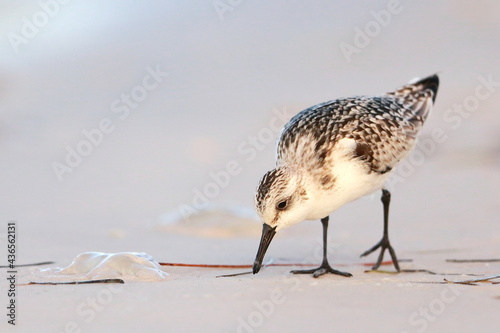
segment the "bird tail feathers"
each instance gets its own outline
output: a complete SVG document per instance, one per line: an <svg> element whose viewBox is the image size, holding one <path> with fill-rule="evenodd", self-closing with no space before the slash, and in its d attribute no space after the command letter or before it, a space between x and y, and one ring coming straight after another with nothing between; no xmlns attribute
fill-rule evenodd
<svg viewBox="0 0 500 333"><path fill-rule="evenodd" d="M411 109L415 115L423 121L425 121L431 110L436 97L439 85L439 78L435 73L434 75L421 79L415 79L406 85L392 92L385 93L386 95L395 97L397 99L404 105Z"/></svg>

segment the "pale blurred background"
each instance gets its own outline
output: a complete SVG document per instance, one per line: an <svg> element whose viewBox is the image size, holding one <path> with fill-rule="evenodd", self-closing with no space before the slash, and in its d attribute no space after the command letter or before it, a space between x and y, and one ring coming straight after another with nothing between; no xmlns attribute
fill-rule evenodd
<svg viewBox="0 0 500 333"><path fill-rule="evenodd" d="M212 206L252 208L254 190L261 175L274 166L274 138L248 154L240 149L271 124L277 110L292 115L309 106L343 96L381 93L395 88L416 77L439 73L441 82L435 110L421 137L430 137L434 128L441 128L448 137L404 183L395 188L395 214L411 221L394 225L394 232L407 249L421 249L421 242L406 240L427 238L435 229L448 237L428 240L433 248L459 245L453 237L464 234L480 241L498 236L500 149L500 85L472 111L459 116L450 109L474 94L481 76L500 83L500 3L496 1L401 1L386 27L376 22L371 12L387 11L388 1L232 1L136 1L72 2L50 6L53 18L45 14L38 1L13 2L0 0L0 203L0 221L18 220L20 254L26 261L50 259L62 250L68 259L85 250L148 250L157 256L167 232L149 240L139 236L142 229L154 230L163 215L177 211L182 204L192 205L195 189L202 190L211 180L209 173L224 170L228 162L234 159L242 170L210 200ZM370 238L356 239L369 247L381 236L381 210L377 193L374 201L369 198L340 211L335 218L345 220L335 230L345 245L368 217L377 220L370 224ZM51 163L65 163L67 145L73 149L86 137L81 131L96 129L103 118L110 119L114 128L71 173L65 173L59 182ZM111 105L144 81L149 67L169 74L122 121ZM342 43L353 45L357 31L371 22L380 29L348 62L340 47ZM40 27L21 43L13 45L14 34L19 37L36 15ZM366 248L345 251L354 258ZM320 236L318 224L310 234ZM243 257L249 259L254 253L246 252ZM281 126L286 120L280 119L275 123ZM258 235L250 243L257 246ZM149 250L150 242L158 244ZM256 235L261 227L255 224Z"/></svg>

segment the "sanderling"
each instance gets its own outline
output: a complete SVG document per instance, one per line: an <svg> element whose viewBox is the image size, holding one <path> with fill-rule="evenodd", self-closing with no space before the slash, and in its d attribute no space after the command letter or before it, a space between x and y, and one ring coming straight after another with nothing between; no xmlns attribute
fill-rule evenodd
<svg viewBox="0 0 500 333"><path fill-rule="evenodd" d="M407 155L415 145L417 134L430 113L437 94L439 80L437 74L423 79L416 80L396 90L377 97L363 96L339 99L322 103L301 111L285 125L278 142L276 168L266 173L261 180L255 198L256 209L263 222L262 236L253 267L254 274L260 270L265 253L276 232L284 228L305 220L320 219L323 227L323 261L320 267L312 270L296 270L291 272L298 274L312 274L317 277L326 273L331 273L351 277L350 273L338 271L330 267L327 258L327 232L330 213L345 204L377 190L382 190L384 221L383 238L360 256L365 256L381 248L374 270L380 266L385 250L388 249L396 270L400 271L396 254L389 241L388 232L388 217L391 194L384 187L384 183L397 163Z"/></svg>

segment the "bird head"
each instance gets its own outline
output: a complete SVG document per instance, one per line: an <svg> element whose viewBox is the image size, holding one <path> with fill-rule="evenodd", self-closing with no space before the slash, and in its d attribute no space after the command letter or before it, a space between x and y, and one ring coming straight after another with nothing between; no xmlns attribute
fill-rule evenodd
<svg viewBox="0 0 500 333"><path fill-rule="evenodd" d="M275 234L280 230L284 228L300 222L306 219L311 208L309 202L305 185L300 175L291 168L287 167L279 167L266 173L260 181L255 198L255 204L256 210L263 222L263 229L260 243L256 258L253 267L254 274L260 270L265 253Z"/></svg>

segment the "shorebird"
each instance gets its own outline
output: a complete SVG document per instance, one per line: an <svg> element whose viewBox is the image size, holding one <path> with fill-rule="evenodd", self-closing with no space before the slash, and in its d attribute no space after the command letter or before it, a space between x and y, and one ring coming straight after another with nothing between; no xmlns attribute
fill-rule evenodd
<svg viewBox="0 0 500 333"><path fill-rule="evenodd" d="M252 273L259 272L266 252L275 234L282 229L306 220L321 219L323 233L323 261L319 268L307 270L293 270L293 274L312 274L316 277L329 273L350 277L350 273L335 270L329 265L327 257L327 236L329 216L332 212L347 203L378 190L382 190L383 216L383 238L360 256L365 256L380 248L378 259L372 269L377 270L383 260L384 252L388 250L396 270L400 271L396 254L389 241L388 226L389 207L391 195L384 185L397 163L407 156L416 144L417 135L433 107L439 84L438 75L416 80L394 91L375 97L362 96L337 99L313 106L298 113L284 126L278 142L276 168L269 171L261 178L255 198L255 207L263 223L262 234Z"/></svg>

